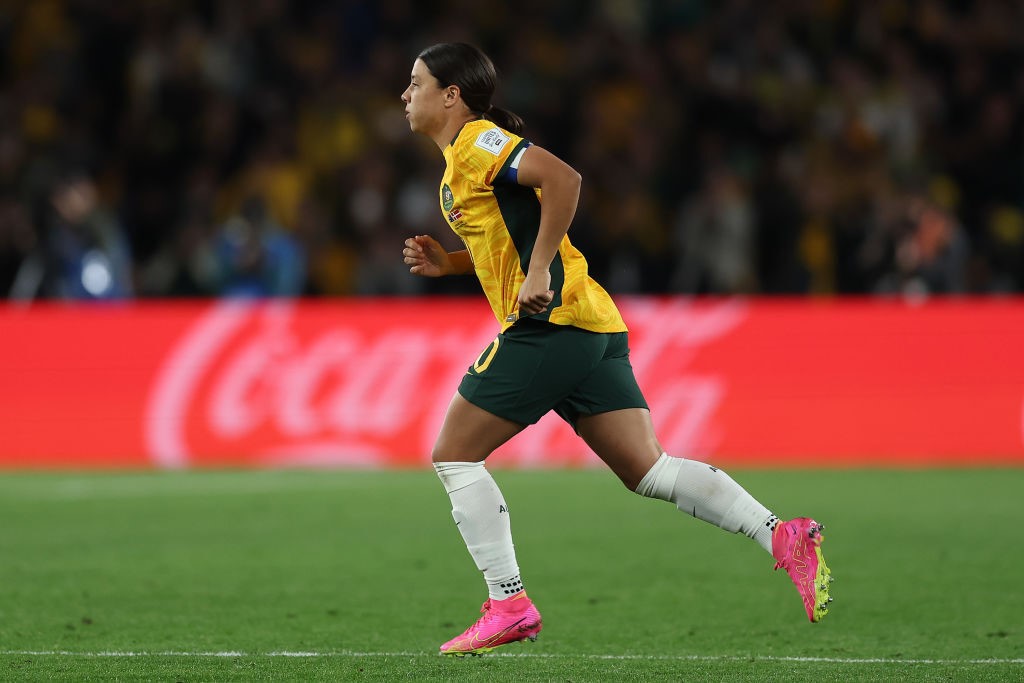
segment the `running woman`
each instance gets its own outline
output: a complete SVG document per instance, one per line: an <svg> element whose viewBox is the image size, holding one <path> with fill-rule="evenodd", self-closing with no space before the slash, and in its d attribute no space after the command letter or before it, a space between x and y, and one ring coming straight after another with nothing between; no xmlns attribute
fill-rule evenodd
<svg viewBox="0 0 1024 683"><path fill-rule="evenodd" d="M566 236L580 197L581 175L560 159L522 137L523 121L517 116L490 104L497 77L491 60L473 45L446 43L425 48L414 61L409 86L401 96L411 130L435 141L446 162L438 196L442 215L467 248L449 253L430 235L407 238L402 255L412 274L429 277L475 273L500 324L500 332L468 370L451 401L432 452L434 466L450 498L454 520L477 567L482 571L489 593L480 618L464 632L440 646L441 654L460 656L482 654L507 643L536 638L542 627L541 614L527 595L516 558L505 499L483 462L495 449L554 409L632 492L676 504L680 510L732 533L743 533L769 552L795 583L811 623L820 620L828 612L830 573L821 554L822 525L807 517L781 521L722 470L701 462L670 456L662 450L629 360L627 328L609 294L588 275L587 262Z"/></svg>

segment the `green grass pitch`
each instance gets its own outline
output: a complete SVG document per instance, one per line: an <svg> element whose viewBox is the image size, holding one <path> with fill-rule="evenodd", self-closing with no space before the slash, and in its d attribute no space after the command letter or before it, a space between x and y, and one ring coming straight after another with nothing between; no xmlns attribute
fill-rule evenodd
<svg viewBox="0 0 1024 683"><path fill-rule="evenodd" d="M513 644L481 658L447 659L436 654L438 645L473 622L486 592L451 519L447 499L433 472L272 471L96 474L6 474L0 477L0 680L148 680L539 681L718 680L827 681L873 680L988 681L1024 680L1024 470L900 471L733 471L733 476L781 516L812 515L826 524L824 551L834 575L832 612L821 624L809 624L791 582L753 542L692 519L670 505L629 494L606 470L505 472L496 461L492 469L509 502L524 581L544 616L545 629L536 643Z"/></svg>

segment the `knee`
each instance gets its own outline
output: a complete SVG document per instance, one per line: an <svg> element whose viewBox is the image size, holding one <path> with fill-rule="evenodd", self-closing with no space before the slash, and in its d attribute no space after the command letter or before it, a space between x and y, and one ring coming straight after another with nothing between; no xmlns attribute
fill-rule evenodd
<svg viewBox="0 0 1024 683"><path fill-rule="evenodd" d="M440 463L455 462L459 460L451 457L449 455L435 446L431 452L431 461L435 464Z"/></svg>
<svg viewBox="0 0 1024 683"><path fill-rule="evenodd" d="M443 435L439 435L432 446L431 453L431 459L433 463L462 462L467 461L467 458L456 455L456 449L451 447L450 439L443 438Z"/></svg>
<svg viewBox="0 0 1024 683"><path fill-rule="evenodd" d="M435 444L431 452L431 460L433 464L459 462L464 463L469 462L474 463L483 461L486 457L478 457L471 454L468 455L464 452L458 452L446 449Z"/></svg>
<svg viewBox="0 0 1024 683"><path fill-rule="evenodd" d="M652 452L619 462L613 470L624 486L632 492L644 495L641 489L641 485L645 479L657 466L660 461L660 453L656 456Z"/></svg>
<svg viewBox="0 0 1024 683"><path fill-rule="evenodd" d="M640 494L637 490L646 472L616 472L617 475L621 482L629 491Z"/></svg>

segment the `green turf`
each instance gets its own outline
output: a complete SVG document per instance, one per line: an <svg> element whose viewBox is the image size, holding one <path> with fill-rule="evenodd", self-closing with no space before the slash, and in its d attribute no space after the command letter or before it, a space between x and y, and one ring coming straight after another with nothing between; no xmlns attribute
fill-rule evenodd
<svg viewBox="0 0 1024 683"><path fill-rule="evenodd" d="M835 575L833 612L819 625L808 624L791 582L753 542L694 520L666 504L628 494L606 471L494 471L511 508L519 558L528 590L544 614L545 630L536 644L512 645L480 659L450 660L435 655L437 646L474 620L484 588L450 518L447 499L432 472L242 472L75 475L11 474L0 476L0 680L473 680L477 681L734 680L808 681L929 680L1024 680L1024 503L1024 471L918 471L732 472L736 478L780 515L811 514L827 524L825 554Z"/></svg>

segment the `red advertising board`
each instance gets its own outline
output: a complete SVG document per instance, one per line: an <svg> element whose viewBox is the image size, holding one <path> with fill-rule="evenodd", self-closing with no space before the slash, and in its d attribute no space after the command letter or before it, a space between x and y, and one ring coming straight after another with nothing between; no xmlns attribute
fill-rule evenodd
<svg viewBox="0 0 1024 683"><path fill-rule="evenodd" d="M53 304L0 308L0 468L216 467L221 466L425 466L446 405L466 368L495 336L498 325L481 299L436 298L315 301L230 301L122 304L93 306ZM619 302L631 331L632 361L663 445L670 453L739 466L846 466L1024 465L1024 299L955 299L915 304L891 300L699 300L680 298L624 298ZM595 459L567 426L551 414L502 448L493 458L494 465L524 467L592 464Z"/></svg>

